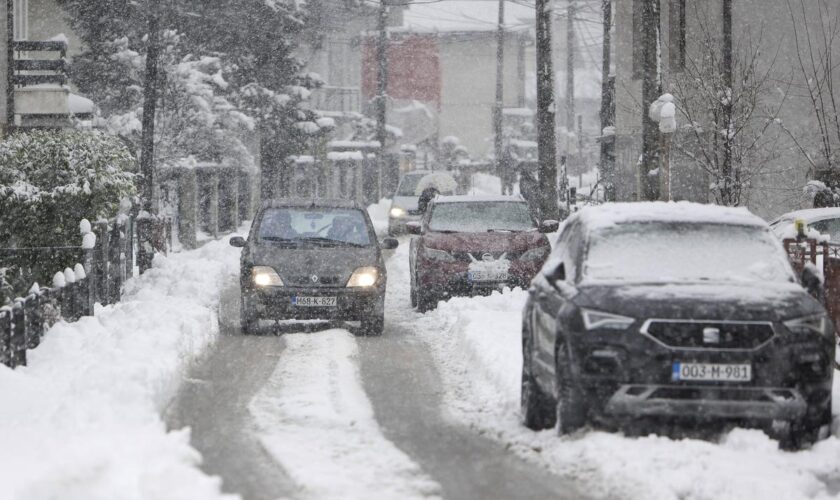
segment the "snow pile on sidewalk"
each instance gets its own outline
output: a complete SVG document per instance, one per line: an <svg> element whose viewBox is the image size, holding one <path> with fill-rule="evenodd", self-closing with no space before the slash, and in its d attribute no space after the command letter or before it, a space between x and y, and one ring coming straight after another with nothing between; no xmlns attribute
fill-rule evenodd
<svg viewBox="0 0 840 500"><path fill-rule="evenodd" d="M238 252L225 241L214 241L198 250L156 258L153 269L127 283L122 303L97 309L96 315L71 324L59 323L48 331L41 346L29 353L29 366L12 370L0 366L0 483L0 499L76 499L80 500L222 498L219 479L206 476L197 467L201 457L190 446L187 431L168 432L159 415L173 396L191 361L197 357L218 333L217 311L221 286L238 272Z"/></svg>
<svg viewBox="0 0 840 500"><path fill-rule="evenodd" d="M777 498L793 499L840 498L840 441L835 418L834 436L806 451L791 453L778 450L778 444L759 431L738 429L730 432L717 443L693 439L676 440L655 436L634 438L594 430L560 440L554 430L532 432L521 425L519 411L521 356L521 315L528 292L517 289L484 297L456 298L440 303L437 310L421 315L404 306L397 319L427 342L439 367L444 383L444 402L449 417L503 442L522 456L559 474L584 483L595 497L638 499L754 499ZM408 245L401 245L389 262L389 293L408 297ZM835 378L835 400L840 402L840 378Z"/></svg>
<svg viewBox="0 0 840 500"><path fill-rule="evenodd" d="M354 337L345 330L336 329L310 334L285 335L286 345L273 375L251 402L250 409L260 429L262 443L277 461L306 492L306 497L319 499L424 498L439 492L439 486L425 475L411 459L384 437L377 424L371 404L363 389L356 361L358 346Z"/></svg>

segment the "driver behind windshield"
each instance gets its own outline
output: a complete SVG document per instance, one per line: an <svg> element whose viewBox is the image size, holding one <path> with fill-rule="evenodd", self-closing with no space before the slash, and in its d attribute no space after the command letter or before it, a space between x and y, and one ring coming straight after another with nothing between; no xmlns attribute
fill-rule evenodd
<svg viewBox="0 0 840 500"><path fill-rule="evenodd" d="M270 238L293 239L299 235L291 225L291 216L289 212L285 210L267 210L262 220L260 228L260 238Z"/></svg>

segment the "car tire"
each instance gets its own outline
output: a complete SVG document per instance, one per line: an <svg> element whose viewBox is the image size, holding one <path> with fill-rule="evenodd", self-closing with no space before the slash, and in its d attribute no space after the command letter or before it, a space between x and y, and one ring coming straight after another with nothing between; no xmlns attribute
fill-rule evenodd
<svg viewBox="0 0 840 500"><path fill-rule="evenodd" d="M807 448L824 438L830 433L832 421L831 409L830 404L821 408L816 411L817 415L796 420L791 423L786 433L780 437L780 447L787 450L799 450ZM820 435L825 432L826 435Z"/></svg>
<svg viewBox="0 0 840 500"><path fill-rule="evenodd" d="M361 334L369 336L381 336L384 330L384 313L377 314L372 314L369 316L363 317L361 321Z"/></svg>
<svg viewBox="0 0 840 500"><path fill-rule="evenodd" d="M539 386L533 373L531 342L530 334L525 331L523 325L523 338L522 342L523 364L521 382L521 414L524 426L534 431L552 428L556 422L555 403Z"/></svg>
<svg viewBox="0 0 840 500"><path fill-rule="evenodd" d="M242 295L240 302L240 311L241 333L244 335L251 335L259 333L259 318L251 300Z"/></svg>
<svg viewBox="0 0 840 500"><path fill-rule="evenodd" d="M416 306L419 312L424 313L432 310L436 308L438 300L433 293L424 291L422 289L418 288L415 293L416 299Z"/></svg>
<svg viewBox="0 0 840 500"><path fill-rule="evenodd" d="M581 389L573 378L568 355L567 356L561 344L557 349L556 360L556 368L555 372L557 377L556 390L556 420L558 435L563 436L571 434L587 425L587 409Z"/></svg>

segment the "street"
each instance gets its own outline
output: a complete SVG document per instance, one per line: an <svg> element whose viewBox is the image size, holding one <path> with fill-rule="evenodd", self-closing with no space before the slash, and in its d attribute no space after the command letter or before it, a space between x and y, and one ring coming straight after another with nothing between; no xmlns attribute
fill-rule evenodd
<svg viewBox="0 0 840 500"><path fill-rule="evenodd" d="M396 280L405 273L402 252L388 260L388 269L395 282L389 287L386 305L386 328L383 337L339 337L356 344L357 356L353 358L364 392L369 400L382 435L420 468L409 472L411 482L421 485L408 491L424 496L452 499L583 498L581 490L574 480L556 475L541 467L534 467L503 444L486 436L479 430L456 422L446 416L443 382L427 343L421 337L424 332L413 325L414 312L410 307L404 286ZM260 428L270 425L263 415L259 424L249 410L249 402L270 380L290 342L315 344L341 333L321 325L321 331L309 325L269 327L259 336L243 336L239 334L238 307L238 287L234 283L223 292L220 312L221 334L215 346L193 369L166 415L167 424L172 429L188 426L192 429L191 443L204 457L202 469L209 474L222 477L224 492L241 494L244 499L305 498L317 485L298 484L259 440ZM377 498L381 491L358 491L360 497ZM341 391L341 384L336 380L332 387Z"/></svg>

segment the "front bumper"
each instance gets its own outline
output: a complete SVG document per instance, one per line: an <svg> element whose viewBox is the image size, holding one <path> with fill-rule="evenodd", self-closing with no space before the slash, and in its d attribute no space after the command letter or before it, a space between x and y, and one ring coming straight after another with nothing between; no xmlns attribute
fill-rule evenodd
<svg viewBox="0 0 840 500"><path fill-rule="evenodd" d="M418 222L422 220L422 215L417 215L407 214L402 217L396 218L389 216L388 234L392 236L407 233L407 228L406 226L408 222Z"/></svg>
<svg viewBox="0 0 840 500"><path fill-rule="evenodd" d="M246 300L252 300L259 319L274 320L308 320L313 319L358 321L371 315L382 314L384 310L384 299L385 285L363 288L329 287L271 287L254 290L247 294ZM293 303L293 297L336 297L336 306L298 306Z"/></svg>
<svg viewBox="0 0 840 500"><path fill-rule="evenodd" d="M805 417L807 410L807 402L799 390L784 388L725 388L702 386L689 386L631 385L623 385L610 397L604 409L604 415L620 417L681 417L690 416L694 418L711 419L791 420Z"/></svg>
<svg viewBox="0 0 840 500"><path fill-rule="evenodd" d="M639 332L639 324L625 331L590 331L573 334L571 343L572 369L574 376L596 413L607 419L658 417L699 419L788 420L814 417L831 404L833 374L834 346L831 340L816 336L805 338L785 334L783 325L777 324L775 337L754 349L688 349L664 345ZM674 363L750 364L753 376L749 382L675 381L671 378Z"/></svg>
<svg viewBox="0 0 840 500"><path fill-rule="evenodd" d="M418 284L438 297L467 296L478 294L490 290L501 289L505 287L516 287L527 288L533 278L542 266L542 261L516 261L511 262L508 272L508 279L504 281L492 282L470 282L468 278L469 264L462 262L426 262L418 263L417 276Z"/></svg>

